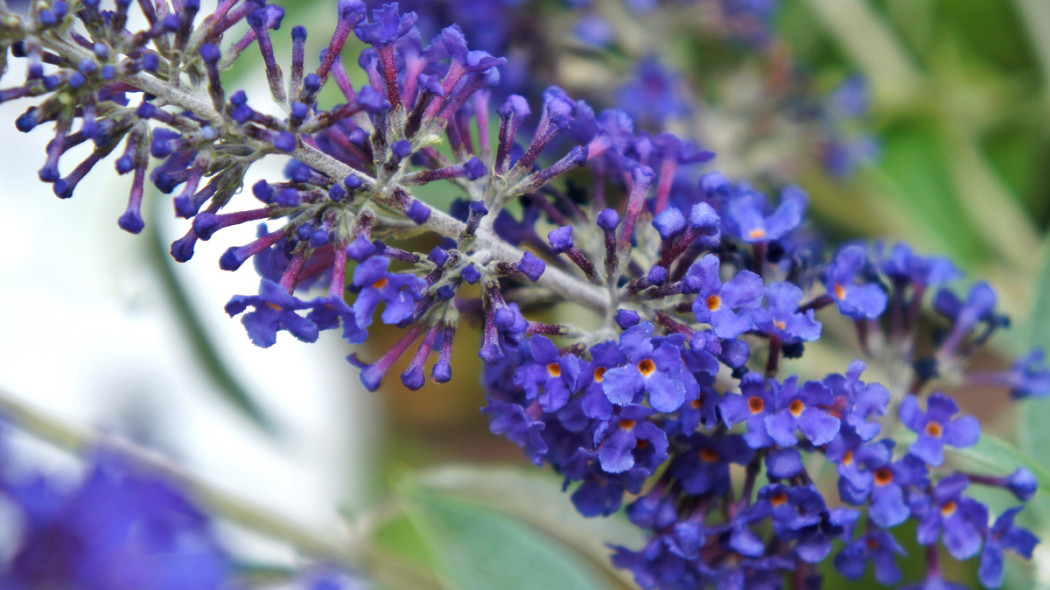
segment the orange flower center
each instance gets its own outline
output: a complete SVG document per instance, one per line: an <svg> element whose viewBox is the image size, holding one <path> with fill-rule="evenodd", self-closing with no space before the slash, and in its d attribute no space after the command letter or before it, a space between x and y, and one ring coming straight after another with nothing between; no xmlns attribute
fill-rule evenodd
<svg viewBox="0 0 1050 590"><path fill-rule="evenodd" d="M266 304L270 307L276 311L280 311L283 310L283 307L273 302L267 302Z"/></svg>
<svg viewBox="0 0 1050 590"><path fill-rule="evenodd" d="M604 375L608 369L605 367L596 367L594 371L594 380L599 383L603 382L604 378Z"/></svg>
<svg viewBox="0 0 1050 590"><path fill-rule="evenodd" d="M777 507L782 505L787 502L788 498L787 494L784 492L779 492L770 497L770 502L772 506Z"/></svg>
<svg viewBox="0 0 1050 590"><path fill-rule="evenodd" d="M950 500L941 506L941 512L944 517L948 517L952 515L956 511L957 505L955 501Z"/></svg>
<svg viewBox="0 0 1050 590"><path fill-rule="evenodd" d="M757 228L750 231L747 235L752 239L759 239L764 238L767 234L766 230L762 228Z"/></svg>
<svg viewBox="0 0 1050 590"><path fill-rule="evenodd" d="M936 422L929 422L924 429L926 434L934 438L940 438L943 433L943 429L942 425Z"/></svg>
<svg viewBox="0 0 1050 590"><path fill-rule="evenodd" d="M644 359L638 363L637 367L639 371L643 376L648 377L656 371L656 366L654 362L650 359Z"/></svg>
<svg viewBox="0 0 1050 590"><path fill-rule="evenodd" d="M785 330L786 328L786 322L778 320L777 320L773 322L774 326L781 330Z"/></svg>
<svg viewBox="0 0 1050 590"><path fill-rule="evenodd" d="M843 458L843 464L847 466L851 466L854 461L853 451L846 451Z"/></svg>
<svg viewBox="0 0 1050 590"><path fill-rule="evenodd" d="M388 283L389 282L387 278L386 277L382 277L373 284L374 289L381 289L385 287Z"/></svg>
<svg viewBox="0 0 1050 590"><path fill-rule="evenodd" d="M876 549L880 547L879 543L876 539L872 537L868 537L865 543L868 549L872 550Z"/></svg>
<svg viewBox="0 0 1050 590"><path fill-rule="evenodd" d="M719 460L720 456L718 452L713 449L707 448L703 448L699 453L701 460L707 463L713 463Z"/></svg>
<svg viewBox="0 0 1050 590"><path fill-rule="evenodd" d="M622 419L619 424L620 428L626 431L630 431L636 426L637 422L634 420L626 419Z"/></svg>
<svg viewBox="0 0 1050 590"><path fill-rule="evenodd" d="M796 417L798 417L804 410L806 406L801 400L795 399L790 403L789 408L790 413Z"/></svg>
<svg viewBox="0 0 1050 590"><path fill-rule="evenodd" d="M720 296L716 294L709 296L706 300L706 304L709 310L713 312L721 308L722 304L722 300Z"/></svg>
<svg viewBox="0 0 1050 590"><path fill-rule="evenodd" d="M892 482L894 478L894 475L891 469L884 467L876 470L875 475L875 483L880 486L885 486Z"/></svg>
<svg viewBox="0 0 1050 590"><path fill-rule="evenodd" d="M765 403L763 399L757 396L753 396L749 398L748 403L749 408L752 414L757 414L761 413L764 409Z"/></svg>
<svg viewBox="0 0 1050 590"><path fill-rule="evenodd" d="M556 377L560 376L562 371L559 363L551 363L547 365L548 374L552 377Z"/></svg>
<svg viewBox="0 0 1050 590"><path fill-rule="evenodd" d="M837 298L841 300L846 298L847 293L847 289L841 284L834 284L834 291Z"/></svg>

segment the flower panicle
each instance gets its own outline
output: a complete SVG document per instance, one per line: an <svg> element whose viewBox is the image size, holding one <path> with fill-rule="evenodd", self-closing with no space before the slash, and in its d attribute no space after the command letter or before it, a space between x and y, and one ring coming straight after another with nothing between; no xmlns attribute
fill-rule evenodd
<svg viewBox="0 0 1050 590"><path fill-rule="evenodd" d="M24 84L0 90L0 100L36 99L15 124L21 132L54 125L39 177L67 199L96 164L111 155L132 186L120 227L140 232L147 177L189 227L170 249L176 261L190 260L196 244L247 222L259 225L256 240L226 249L218 265L233 272L250 260L262 279L258 295L235 295L225 307L259 347L273 346L282 330L307 343L334 329L352 345L368 342L377 322L403 330L395 344L372 361L351 354L365 387L375 391L402 358L401 382L412 389L451 379L453 342L463 315L478 320L490 428L520 445L532 462L554 466L584 516L608 515L622 508L649 537L642 548L615 547L613 561L646 588L691 588L713 583L737 587L773 587L787 575L814 579L817 564L830 557L843 576L858 578L871 560L880 583L899 580L897 527L909 519L919 523L919 545L943 547L959 561L979 557L982 583L1001 584L1003 549L1030 556L1033 540L1005 511L990 527L987 507L965 494L971 484L1004 488L1024 502L1034 494L1033 474L953 472L950 454L978 443L982 427L939 388L942 376L1004 386L1015 399L1050 395L1050 374L1041 351L1033 351L1008 371L965 375L965 362L1009 321L997 311L993 287L979 281L962 297L945 285L962 274L946 259L917 255L908 245L846 244L830 252L807 218L807 194L791 185L772 195L708 169L715 154L674 134L644 130L623 110L596 110L557 87L548 87L534 105L521 94L501 95L497 84L505 60L468 45L463 29L452 24L425 40L416 14L391 3L371 9L359 0L340 0L330 40L315 61L305 53L307 30L293 26L287 79L279 61L284 10L261 0L222 0L212 14L201 15L198 2L185 0L173 11L140 1L146 29L127 32L129 1L105 11L96 2L40 4L28 19L0 18L0 44L28 65ZM785 371L837 314L854 327L857 349L872 358L892 358L906 375L903 388L862 380L864 361L815 381ZM254 50L262 57L272 105L224 85L224 72ZM552 322L535 311L562 300L584 304L597 315L595 331ZM261 180L238 197L251 166L269 154L288 158L282 180ZM815 454L834 466L838 499L825 497L809 468ZM433 183L460 196L443 210L419 188ZM343 58L351 33L366 47L354 58L362 76L352 76ZM918 346L928 307L940 318L933 342ZM82 144L91 151L71 168L63 155ZM831 558L837 538L846 547ZM941 574L931 556L931 579Z"/></svg>

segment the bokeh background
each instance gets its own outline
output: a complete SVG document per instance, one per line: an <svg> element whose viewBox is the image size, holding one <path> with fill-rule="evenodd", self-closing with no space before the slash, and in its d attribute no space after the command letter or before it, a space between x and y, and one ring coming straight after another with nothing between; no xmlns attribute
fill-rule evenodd
<svg viewBox="0 0 1050 590"><path fill-rule="evenodd" d="M467 570L495 560L521 588L632 586L608 567L604 541L639 545L633 530L614 519L587 522L576 515L555 476L529 466L516 446L488 432L477 352L464 345L476 327L463 326L453 382L411 393L389 378L380 392L366 393L343 358L351 350L333 334L308 347L283 334L273 349L256 349L221 308L233 293L254 293L258 280L251 269L223 273L215 262L231 241L202 243L193 261L179 266L166 255L167 245L185 230L159 198L143 236L130 236L115 226L124 205L125 179L93 174L70 202L60 202L34 177L48 139L45 132L16 137L11 122L25 107L16 103L0 105L0 118L10 125L0 148L4 228L0 264L0 388L56 416L125 436L171 455L198 477L317 530L343 535L365 525L375 553L368 561L378 587L483 587ZM668 127L719 153L706 167L770 190L795 182L810 192L813 224L833 243L857 239L906 240L921 252L947 254L973 279L990 279L1014 323L976 363L997 368L1035 344L1050 348L1050 9L1048 0L781 0L609 1L419 2L407 3L428 16L421 24L440 27L457 18L495 50L512 57L503 78L509 89L542 90L534 80L557 84L599 106L626 108L647 128ZM983 424L1050 469L1050 404L1036 401L1017 408L979 389L952 389ZM287 546L227 525L222 533L258 580L276 582L301 559ZM287 1L285 27L306 23L319 47L331 21L331 0ZM845 337L811 350L799 370L815 376L842 370L857 353ZM1039 549L1033 564L1011 563L1010 588L1050 587L1050 551ZM21 434L16 441L29 461L73 472L77 461ZM1029 509L1028 522L1041 537L1050 537L1050 502L1041 494ZM249 66L240 66L234 84L263 95L265 84ZM282 161L248 179L279 177ZM918 576L919 552L912 550L908 570ZM370 353L385 348L381 334ZM546 567L525 560L550 559Z"/></svg>

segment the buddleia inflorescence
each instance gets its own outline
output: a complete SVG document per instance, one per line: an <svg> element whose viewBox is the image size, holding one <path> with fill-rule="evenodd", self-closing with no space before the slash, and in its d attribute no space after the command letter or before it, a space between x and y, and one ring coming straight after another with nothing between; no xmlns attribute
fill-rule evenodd
<svg viewBox="0 0 1050 590"><path fill-rule="evenodd" d="M562 475L579 512L602 517L621 510L650 536L644 547L615 547L612 559L646 588L778 588L787 578L818 586L817 564L829 559L846 578L863 577L869 561L882 584L900 582L898 527L910 519L918 523L918 544L928 547L925 587L943 587L940 544L957 560L978 559L981 583L996 588L1003 579L1003 550L1030 556L1037 539L1014 524L1017 508L995 516L967 494L971 485L1000 487L1025 502L1035 494L1036 479L1026 470L988 475L951 470L944 450L974 446L981 436L979 423L936 387L942 377L1002 385L1015 398L1050 394L1050 374L1038 350L1004 373L966 374L965 361L1005 324L991 286L976 282L963 297L943 286L962 275L948 260L916 254L906 244L847 244L830 253L806 218L807 194L791 185L773 200L747 184L697 169L715 155L674 134L639 132L624 111L600 111L550 86L537 102L495 91L504 59L471 48L460 27L451 24L427 40L417 31L415 12L340 0L335 28L317 60L305 53L307 30L291 27L291 63L279 64L274 38L285 13L261 0L221 0L213 14L201 15L198 0L138 1L145 29L128 31L130 0L105 8L95 1L35 3L28 19L3 10L0 45L26 66L25 83L0 90L0 99L38 98L16 123L19 131L54 130L39 177L68 199L86 174L107 158L133 179L122 229L140 232L147 177L190 227L170 248L177 261L190 260L196 244L238 224L258 224L258 239L229 248L218 263L232 272L251 259L262 278L258 294L233 296L225 311L241 319L255 345L270 347L281 330L309 343L331 328L355 345L368 341L375 320L402 328L401 340L374 359L350 355L366 387L375 391L400 357L411 359L399 378L410 389L451 379L453 345L460 316L475 316L482 326L481 354L491 429L519 444L536 464L549 464ZM822 339L824 322L853 325L862 350L891 377L886 384L868 380L862 359L817 381L784 371L781 360L803 358L807 344ZM224 85L222 76L246 53L261 52L271 97L252 97ZM566 300L597 312L597 328L539 321L536 312ZM260 181L238 197L247 169L269 154L290 156L283 179ZM940 320L931 343L919 338L920 321L929 299ZM456 197L446 212L417 195L424 184ZM817 489L813 469L822 464L837 470L837 491ZM92 149L83 162L68 162L65 153L82 144ZM414 234L436 237L436 246L417 252ZM367 84L355 85L344 61L355 62ZM357 54L346 51L352 34L367 47ZM339 96L328 108L318 98L324 90ZM283 115L268 115L263 100L273 100Z"/></svg>

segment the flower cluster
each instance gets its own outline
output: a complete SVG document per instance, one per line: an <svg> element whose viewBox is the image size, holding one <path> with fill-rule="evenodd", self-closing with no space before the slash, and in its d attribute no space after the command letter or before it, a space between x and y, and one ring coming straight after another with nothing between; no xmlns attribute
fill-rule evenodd
<svg viewBox="0 0 1050 590"><path fill-rule="evenodd" d="M964 299L942 286L960 275L950 261L916 254L907 245L846 244L830 256L806 220L806 192L789 185L774 200L753 186L697 169L715 155L672 133L643 131L621 110L598 110L552 85L538 100L494 94L505 59L471 47L456 24L424 39L415 14L389 4L370 10L359 0L340 0L335 28L317 60L306 60L306 29L291 28L291 61L286 78L273 43L284 11L261 0L222 0L213 14L201 17L196 1L138 3L148 28L130 33L127 0L105 11L96 0L73 3L36 3L28 21L6 12L0 20L0 46L28 64L25 83L0 91L0 100L44 97L17 120L19 131L55 125L40 177L67 199L87 172L120 147L115 169L134 178L121 228L138 233L147 176L190 227L170 250L178 261L191 259L195 245L234 225L260 222L257 240L228 249L218 263L232 272L251 259L262 278L259 294L233 296L225 310L241 319L255 345L271 346L281 330L310 343L324 330L338 330L350 344L366 342L376 321L403 329L399 341L373 361L350 355L366 387L375 391L402 356L409 359L399 378L409 388L451 379L453 345L461 316L476 318L482 327L481 355L492 431L518 443L535 463L554 466L584 516L608 515L621 509L650 536L644 548L616 548L613 560L646 588L777 588L787 576L817 582L816 564L830 557L845 577L860 577L870 560L881 583L898 582L896 526L918 521L918 543L929 547L927 583L941 580L939 541L955 559L980 558L983 584L1001 584L1004 548L1029 556L1036 538L1014 524L1015 508L990 521L987 507L965 494L970 484L1000 487L1027 501L1035 492L1035 479L1026 469L992 475L952 471L944 450L974 446L982 434L975 418L963 415L937 378L962 374L966 359L1005 324L990 286L977 282ZM853 324L860 349L892 368L893 383L863 381L864 361L819 380L784 371L782 359L796 359L824 336L823 323ZM228 92L221 74L254 45L263 57L271 97L284 115L271 116L242 90ZM1037 350L1007 372L969 376L977 382L1007 385L1015 398L1050 395L1050 373ZM254 206L235 210L235 195L251 165L271 153L288 157L285 178L253 185ZM596 312L596 330L550 320L536 310L566 300ZM427 203L417 188L434 183L461 196L446 212ZM927 298L943 324L932 346L917 340ZM835 467L838 498L827 498L813 475L815 460ZM94 145L91 153L64 176L62 155L79 144ZM351 34L364 44L353 76L342 61ZM831 557L836 538L846 547ZM320 100L337 92L338 105Z"/></svg>
<svg viewBox="0 0 1050 590"><path fill-rule="evenodd" d="M102 452L93 460L89 470L77 487L68 490L65 483L43 474L0 475L0 501L15 505L20 522L18 544L9 562L0 569L0 586L13 589L52 588L96 588L102 590L130 588L184 588L188 590L215 590L234 575L231 558L216 540L208 517L170 482L136 467L120 457Z"/></svg>

